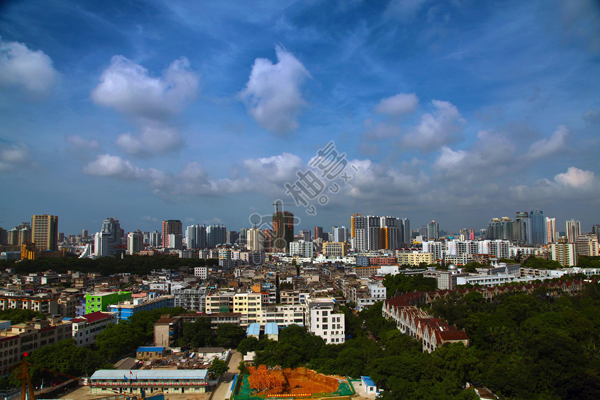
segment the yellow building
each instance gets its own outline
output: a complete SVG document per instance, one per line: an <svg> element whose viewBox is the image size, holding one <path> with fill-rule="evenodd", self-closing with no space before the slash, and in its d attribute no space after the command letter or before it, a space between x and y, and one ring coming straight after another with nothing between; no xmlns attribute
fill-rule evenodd
<svg viewBox="0 0 600 400"><path fill-rule="evenodd" d="M237 293L233 298L233 312L242 314L241 315L240 325L245 326L252 323L262 323L262 293Z"/></svg>
<svg viewBox="0 0 600 400"><path fill-rule="evenodd" d="M50 250L53 251L58 251L58 245L57 241L58 237L58 216L45 215L32 215L32 228L31 241L35 243L37 250L42 251Z"/></svg>
<svg viewBox="0 0 600 400"><path fill-rule="evenodd" d="M434 257L432 253L408 252L397 252L397 261L399 265L404 265L419 266L422 262L428 265L434 263Z"/></svg>
<svg viewBox="0 0 600 400"><path fill-rule="evenodd" d="M67 250L65 248L60 251L43 251L38 248L37 247L36 243L24 243L21 247L21 260L31 260L43 258L56 258L65 257Z"/></svg>
<svg viewBox="0 0 600 400"><path fill-rule="evenodd" d="M345 257L347 254L347 244L344 242L325 242L323 245L323 254L326 256L341 257Z"/></svg>

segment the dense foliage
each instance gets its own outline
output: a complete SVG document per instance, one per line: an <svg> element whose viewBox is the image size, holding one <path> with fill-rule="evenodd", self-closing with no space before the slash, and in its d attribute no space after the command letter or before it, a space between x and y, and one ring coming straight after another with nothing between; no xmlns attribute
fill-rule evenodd
<svg viewBox="0 0 600 400"><path fill-rule="evenodd" d="M27 309L8 309L0 311L0 320L10 320L12 325L18 324L23 322L30 321L35 318L44 319L46 318L44 314L40 312Z"/></svg>
<svg viewBox="0 0 600 400"><path fill-rule="evenodd" d="M56 345L44 347L31 353L26 359L30 363L69 375L76 377L83 376L91 376L97 369L108 368L112 368L112 365L108 363L101 353L90 349L76 346L74 339L67 339L58 342ZM33 366L29 368L29 372L32 382L37 385L43 380L47 385L53 382L67 380L68 378L55 374ZM17 367L12 373L10 377L10 382L16 386L21 383L17 378L21 373L21 367Z"/></svg>
<svg viewBox="0 0 600 400"><path fill-rule="evenodd" d="M16 268L18 273L23 274L34 272L42 272L49 269L61 273L66 273L67 271L94 272L100 272L105 276L120 273L127 273L144 275L148 274L153 270L159 270L164 268L175 270L181 267L196 267L208 265L217 265L219 260L213 259L184 259L172 255L138 256L135 255L131 256L127 256L122 259L117 257L102 257L94 260L86 258L82 259L73 256L69 256L65 258L53 258L33 260L23 260L18 262L10 261L0 261L0 269L7 268Z"/></svg>
<svg viewBox="0 0 600 400"><path fill-rule="evenodd" d="M600 333L600 285L588 284L581 295L557 297L543 287L532 295L524 294L512 294L502 295L493 302L486 302L480 293L472 292L463 297L457 295L437 300L432 306L433 313L466 330L472 343L467 354L477 360L474 368L468 371L469 381L483 383L493 391L508 398L525 399L600 399L600 355L597 349Z"/></svg>
<svg viewBox="0 0 600 400"><path fill-rule="evenodd" d="M387 298L391 298L407 292L412 292L416 290L423 291L433 291L437 289L437 282L435 278L425 278L421 275L412 275L408 276L401 274L394 275L387 275L382 283L386 288Z"/></svg>
<svg viewBox="0 0 600 400"><path fill-rule="evenodd" d="M551 260L546 260L539 258L534 257L536 256L531 256L521 265L525 268L544 269L555 270L563 268L559 262Z"/></svg>
<svg viewBox="0 0 600 400"><path fill-rule="evenodd" d="M477 362L463 345L449 346L432 354L423 353L419 342L402 334L396 329L395 324L384 319L381 314L382 303L380 302L356 315L346 309L346 329L354 337L339 345L326 345L322 338L309 334L305 328L293 325L282 330L277 342L266 339L247 338L242 341L238 347L239 352L257 351L255 365L265 364L271 366L293 367L306 366L322 373L345 375L355 378L368 374L385 390L382 398L388 400L401 399L477 399L473 390L463 390L468 372Z"/></svg>
<svg viewBox="0 0 600 400"><path fill-rule="evenodd" d="M578 258L578 262L577 266L583 268L600 268L600 257L596 256L579 256Z"/></svg>

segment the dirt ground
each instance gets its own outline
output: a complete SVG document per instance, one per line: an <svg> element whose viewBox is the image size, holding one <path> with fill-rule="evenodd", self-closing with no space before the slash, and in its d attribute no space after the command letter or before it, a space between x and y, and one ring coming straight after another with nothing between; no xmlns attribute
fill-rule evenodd
<svg viewBox="0 0 600 400"><path fill-rule="evenodd" d="M101 393L92 394L89 386L79 386L74 390L66 393L58 398L68 400L90 400L109 396L109 394L99 394ZM210 393L203 394L165 394L165 400L204 400L208 399Z"/></svg>
<svg viewBox="0 0 600 400"><path fill-rule="evenodd" d="M340 383L340 379L319 374L305 368L289 369L278 370L274 369L269 370L262 365L257 368L251 367L249 369L250 375L248 379L251 388L257 390L262 394L308 394L332 392L336 391Z"/></svg>

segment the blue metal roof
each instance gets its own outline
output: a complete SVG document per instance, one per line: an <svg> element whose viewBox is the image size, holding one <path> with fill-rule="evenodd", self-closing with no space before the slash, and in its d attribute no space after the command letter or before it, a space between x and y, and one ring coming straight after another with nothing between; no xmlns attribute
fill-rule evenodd
<svg viewBox="0 0 600 400"><path fill-rule="evenodd" d="M109 380L122 380L139 379L143 380L156 379L185 379L196 380L200 379L205 380L209 370L203 369L195 369L191 370L97 370L91 377L92 380L98 379Z"/></svg>
<svg viewBox="0 0 600 400"><path fill-rule="evenodd" d="M265 326L265 334L269 335L270 334L275 335L279 334L278 324L276 323L267 323Z"/></svg>
<svg viewBox="0 0 600 400"><path fill-rule="evenodd" d="M137 350L137 352L163 352L165 348L163 347L139 347Z"/></svg>
<svg viewBox="0 0 600 400"><path fill-rule="evenodd" d="M247 326L247 336L254 335L260 336L260 324L258 323L253 323Z"/></svg>
<svg viewBox="0 0 600 400"><path fill-rule="evenodd" d="M368 376L361 376L361 378L367 386L372 386L376 387L376 385L372 379Z"/></svg>

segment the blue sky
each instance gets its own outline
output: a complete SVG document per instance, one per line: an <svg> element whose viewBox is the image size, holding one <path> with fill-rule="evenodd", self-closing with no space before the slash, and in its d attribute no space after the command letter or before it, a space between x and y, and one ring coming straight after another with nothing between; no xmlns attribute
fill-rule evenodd
<svg viewBox="0 0 600 400"><path fill-rule="evenodd" d="M273 199L294 203L286 193L285 183L295 184L297 171L307 171L309 162L330 140L346 158L353 178L347 182L336 180L340 189L324 206L313 201L317 216L307 215L305 207L287 207L301 218L300 228L349 224L349 215L356 213L409 217L414 229L435 218L443 229L484 228L492 217L514 216L516 211L542 209L563 231L565 218L581 219L584 229L600 221L597 210L600 203L600 5L592 0L494 1L454 0L202 2L204 1L7 1L0 8L0 182L5 189L0 204L0 226L9 229L34 214L58 214L60 231L71 233L84 229L97 232L106 216L118 217L125 231L159 229L162 219L181 219L185 224L223 222L232 231L248 225L249 214L271 214Z"/></svg>

